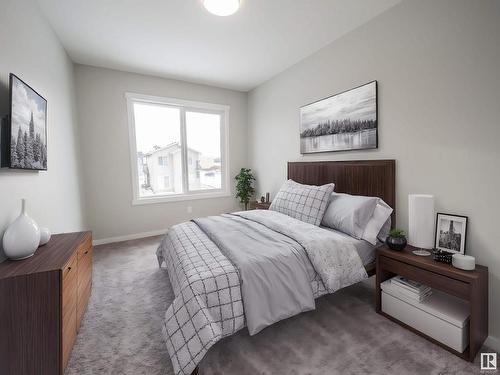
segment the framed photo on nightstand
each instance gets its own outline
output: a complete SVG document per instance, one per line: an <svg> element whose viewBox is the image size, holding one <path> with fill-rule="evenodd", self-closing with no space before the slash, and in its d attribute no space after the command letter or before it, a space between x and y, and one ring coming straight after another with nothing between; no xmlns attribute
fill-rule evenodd
<svg viewBox="0 0 500 375"><path fill-rule="evenodd" d="M436 241L435 245L436 249L454 253L464 254L465 250L468 218L465 216L438 213L436 220Z"/></svg>

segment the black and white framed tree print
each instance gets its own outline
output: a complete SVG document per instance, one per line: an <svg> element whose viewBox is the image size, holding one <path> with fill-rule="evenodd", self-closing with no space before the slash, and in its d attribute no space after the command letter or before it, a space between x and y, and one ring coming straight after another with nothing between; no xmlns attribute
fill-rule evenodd
<svg viewBox="0 0 500 375"><path fill-rule="evenodd" d="M301 154L324 152L369 149L374 149L378 147L378 120L377 97L377 81L373 81L366 84L304 106L300 108L300 150Z"/></svg>
<svg viewBox="0 0 500 375"><path fill-rule="evenodd" d="M47 170L47 101L27 84L13 74L10 74L10 123L10 168L34 170Z"/></svg>
<svg viewBox="0 0 500 375"><path fill-rule="evenodd" d="M465 216L438 213L436 220L436 248L448 252L464 254L465 250L468 218Z"/></svg>

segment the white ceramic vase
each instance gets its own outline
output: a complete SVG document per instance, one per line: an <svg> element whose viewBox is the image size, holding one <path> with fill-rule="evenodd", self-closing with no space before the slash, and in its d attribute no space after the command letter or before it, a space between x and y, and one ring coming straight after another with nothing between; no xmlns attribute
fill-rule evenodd
<svg viewBox="0 0 500 375"><path fill-rule="evenodd" d="M40 241L39 246L42 246L48 243L51 237L51 232L48 228L42 227L40 227Z"/></svg>
<svg viewBox="0 0 500 375"><path fill-rule="evenodd" d="M32 256L38 247L40 242L40 231L36 222L26 214L26 204L25 199L22 199L22 209L21 213L15 221L11 223L5 232L3 238L3 247L5 255L12 260L21 260Z"/></svg>

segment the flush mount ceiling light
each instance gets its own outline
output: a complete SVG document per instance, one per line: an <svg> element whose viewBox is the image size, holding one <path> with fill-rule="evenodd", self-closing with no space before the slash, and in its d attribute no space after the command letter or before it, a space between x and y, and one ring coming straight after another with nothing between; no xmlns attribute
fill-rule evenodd
<svg viewBox="0 0 500 375"><path fill-rule="evenodd" d="M203 4L206 9L211 13L218 16L228 16L234 14L239 8L240 4L240 0L203 0Z"/></svg>

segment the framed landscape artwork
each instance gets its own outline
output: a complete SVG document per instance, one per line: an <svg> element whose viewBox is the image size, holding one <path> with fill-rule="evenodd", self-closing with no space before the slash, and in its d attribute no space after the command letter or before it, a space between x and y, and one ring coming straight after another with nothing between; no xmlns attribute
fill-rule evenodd
<svg viewBox="0 0 500 375"><path fill-rule="evenodd" d="M446 251L448 252L464 254L465 252L467 225L468 218L464 216L446 214L438 212L436 220L436 243L435 245L437 249Z"/></svg>
<svg viewBox="0 0 500 375"><path fill-rule="evenodd" d="M9 168L35 170L47 170L47 101L23 81L13 74L10 74L10 131Z"/></svg>
<svg viewBox="0 0 500 375"><path fill-rule="evenodd" d="M378 147L378 132L377 81L373 81L366 84L344 92L301 107L300 112L300 150L301 154L324 152L369 149L374 149Z"/></svg>

